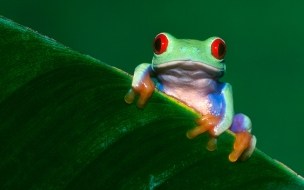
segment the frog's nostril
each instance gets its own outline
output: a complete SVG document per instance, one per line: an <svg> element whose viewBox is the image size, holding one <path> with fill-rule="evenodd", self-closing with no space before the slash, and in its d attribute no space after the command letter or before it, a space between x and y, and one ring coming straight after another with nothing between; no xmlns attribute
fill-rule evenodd
<svg viewBox="0 0 304 190"><path fill-rule="evenodd" d="M181 47L180 50L184 52L185 50L186 52L186 47Z"/></svg>

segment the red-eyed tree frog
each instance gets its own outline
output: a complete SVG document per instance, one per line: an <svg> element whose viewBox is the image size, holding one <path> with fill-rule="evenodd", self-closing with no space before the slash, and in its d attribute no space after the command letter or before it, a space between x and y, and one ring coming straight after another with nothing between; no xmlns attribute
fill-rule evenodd
<svg viewBox="0 0 304 190"><path fill-rule="evenodd" d="M155 38L153 43L154 55L152 60L152 64L147 63L143 63L136 67L132 83L132 87L125 97L125 102L129 104L133 102L136 95L140 95L137 104L138 108L143 109L147 101L154 90L154 84L151 78L157 78L157 88L168 95L173 97L191 107L203 116L196 120L197 126L186 133L187 138L192 139L205 132L209 132L209 140L207 144L207 150L212 151L216 150L217 141L217 137L226 130L229 129L236 134L236 140L234 144L234 149L229 156L229 161L234 162L239 159L243 161L250 157L256 145L256 140L255 136L250 134L252 125L250 120L245 114L238 114L234 115L232 92L232 86L228 83L218 81L225 73L226 67L224 58L226 51L226 44L220 37L211 37L203 41L188 39L178 39L167 33L160 33Z"/></svg>

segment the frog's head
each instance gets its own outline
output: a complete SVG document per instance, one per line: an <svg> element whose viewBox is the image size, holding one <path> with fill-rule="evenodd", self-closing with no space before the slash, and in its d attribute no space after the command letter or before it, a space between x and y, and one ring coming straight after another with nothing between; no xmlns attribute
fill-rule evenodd
<svg viewBox="0 0 304 190"><path fill-rule="evenodd" d="M226 47L225 43L221 38L217 37L211 37L203 41L194 40L188 39L178 39L171 35L167 33L159 33L155 38L153 44L154 54L152 62L152 67L154 71L164 68L181 68L187 70L202 70L207 73L217 78L222 77L225 72L226 68L224 58L226 51Z"/></svg>

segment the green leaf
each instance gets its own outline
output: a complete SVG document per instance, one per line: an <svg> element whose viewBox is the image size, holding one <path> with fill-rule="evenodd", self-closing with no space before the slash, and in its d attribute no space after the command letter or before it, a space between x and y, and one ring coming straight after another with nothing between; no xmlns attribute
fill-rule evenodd
<svg viewBox="0 0 304 190"><path fill-rule="evenodd" d="M107 65L91 57L76 52L28 28L19 25L0 16L0 93L0 185L1 189L151 189L299 189L304 188L304 179L257 149L248 161L232 163L227 159L234 143L234 135L227 131L218 138L218 150L212 152L206 151L206 133L191 141L186 138L186 131L195 126L193 121L198 115L189 108L159 92L155 92L144 110L138 110L134 104L128 105L124 102L123 97L130 87L131 77L122 71Z"/></svg>

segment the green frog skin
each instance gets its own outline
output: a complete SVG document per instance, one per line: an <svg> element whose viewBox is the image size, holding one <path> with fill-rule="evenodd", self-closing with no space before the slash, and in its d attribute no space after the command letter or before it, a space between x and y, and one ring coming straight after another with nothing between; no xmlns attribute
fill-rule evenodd
<svg viewBox="0 0 304 190"><path fill-rule="evenodd" d="M125 102L129 104L133 102L136 95L140 96L137 102L137 107L143 109L147 101L154 90L154 84L151 78L156 78L158 82L157 87L159 90L177 99L200 113L202 117L195 121L197 126L186 133L187 138L192 139L205 132L209 132L209 140L207 144L207 149L211 151L215 151L217 144L217 137L226 130L229 129L236 134L236 139L233 150L229 156L229 161L234 162L239 159L243 161L247 159L251 156L256 144L256 140L255 136L250 134L252 125L250 120L245 114L234 114L232 91L232 86L228 83L218 81L225 74L226 68L224 57L226 52L226 44L220 37L211 37L203 41L188 39L178 39L167 33L160 33L155 38L153 43L154 55L152 60L152 64L147 63L143 63L136 67L132 83L132 87L125 97Z"/></svg>

